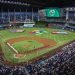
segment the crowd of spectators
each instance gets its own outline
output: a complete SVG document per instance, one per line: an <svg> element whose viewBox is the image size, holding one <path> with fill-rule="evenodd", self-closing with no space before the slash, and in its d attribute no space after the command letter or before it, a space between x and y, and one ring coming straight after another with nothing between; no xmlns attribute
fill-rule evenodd
<svg viewBox="0 0 75 75"><path fill-rule="evenodd" d="M10 67L6 65L0 64L0 75L75 75L75 42L72 43L62 48L62 51L58 53L51 57L49 57L45 59L45 58L36 62L37 63L32 64L28 64L24 66L20 66Z"/></svg>

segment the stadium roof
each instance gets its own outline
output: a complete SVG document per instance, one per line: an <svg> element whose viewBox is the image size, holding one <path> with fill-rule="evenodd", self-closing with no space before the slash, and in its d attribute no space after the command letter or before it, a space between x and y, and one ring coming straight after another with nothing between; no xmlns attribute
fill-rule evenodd
<svg viewBox="0 0 75 75"><path fill-rule="evenodd" d="M19 10L19 7L21 9L24 10L25 8L29 8L30 11L30 8L34 8L37 9L38 7L39 9L46 8L46 7L74 7L75 6L75 0L0 0L0 10L1 8L4 8L4 10L7 10L9 8L10 10L13 10L15 8L16 10ZM4 3L4 1L6 1L6 3ZM7 1L9 2L7 3ZM14 2L15 2L15 5ZM23 3L23 4L20 4ZM24 3L25 3L25 6ZM12 2L10 3L10 2ZM20 2L18 3L18 2ZM3 2L2 2L3 1ZM27 4L26 4L27 3Z"/></svg>
<svg viewBox="0 0 75 75"><path fill-rule="evenodd" d="M41 6L46 7L66 7L75 6L75 0L18 0L20 1L32 3L32 4Z"/></svg>

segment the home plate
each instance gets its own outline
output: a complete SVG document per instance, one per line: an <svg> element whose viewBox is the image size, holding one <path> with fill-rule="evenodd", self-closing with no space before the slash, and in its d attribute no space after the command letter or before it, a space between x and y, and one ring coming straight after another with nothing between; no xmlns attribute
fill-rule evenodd
<svg viewBox="0 0 75 75"><path fill-rule="evenodd" d="M21 58L27 56L24 54L14 54L14 57L17 58Z"/></svg>

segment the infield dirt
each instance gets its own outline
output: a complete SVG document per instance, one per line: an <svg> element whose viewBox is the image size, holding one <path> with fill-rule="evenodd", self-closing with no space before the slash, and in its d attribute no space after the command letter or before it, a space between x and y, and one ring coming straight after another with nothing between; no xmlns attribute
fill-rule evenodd
<svg viewBox="0 0 75 75"><path fill-rule="evenodd" d="M36 52L45 48L50 48L57 45L57 43L53 40L48 39L44 38L34 37L18 37L20 38L15 38L7 40L7 43L11 43L9 44L11 45L17 42L28 40L35 40L43 44L44 46L30 51L25 52L27 51L23 52L24 55L24 53L27 54L31 53Z"/></svg>

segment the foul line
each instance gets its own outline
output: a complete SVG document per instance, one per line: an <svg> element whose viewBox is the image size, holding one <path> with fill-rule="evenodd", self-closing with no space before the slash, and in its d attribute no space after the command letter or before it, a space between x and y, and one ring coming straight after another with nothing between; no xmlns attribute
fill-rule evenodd
<svg viewBox="0 0 75 75"><path fill-rule="evenodd" d="M11 43L7 43L8 46L12 49L14 49L12 50L18 54L18 52L14 47L9 44Z"/></svg>

